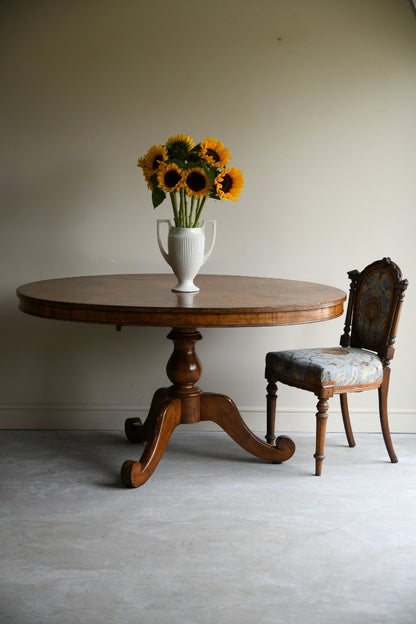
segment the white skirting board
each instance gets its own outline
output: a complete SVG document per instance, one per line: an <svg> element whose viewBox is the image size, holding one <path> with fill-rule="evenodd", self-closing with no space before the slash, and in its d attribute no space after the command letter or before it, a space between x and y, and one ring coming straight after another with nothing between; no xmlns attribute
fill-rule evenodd
<svg viewBox="0 0 416 624"><path fill-rule="evenodd" d="M81 430L116 430L123 429L125 419L131 417L140 417L143 421L147 415L147 407L128 405L13 405L0 405L0 429L48 429ZM277 410L276 429L280 432L290 431L309 432L315 431L315 416L314 405L309 412L302 408L286 408L282 406ZM396 409L392 407L389 411L389 420L392 433L416 433L416 409ZM380 432L378 410L355 410L350 407L350 416L354 432ZM254 431L263 432L266 428L265 407L256 408L239 406L240 413L248 426ZM328 432L343 432L343 423L337 401L332 411L330 407L327 429ZM182 429L206 431L218 431L218 426L210 422L181 425Z"/></svg>

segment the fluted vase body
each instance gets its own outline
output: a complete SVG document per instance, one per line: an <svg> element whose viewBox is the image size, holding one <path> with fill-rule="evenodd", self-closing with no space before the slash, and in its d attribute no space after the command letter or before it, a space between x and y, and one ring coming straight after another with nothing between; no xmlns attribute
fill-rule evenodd
<svg viewBox="0 0 416 624"><path fill-rule="evenodd" d="M216 228L216 221L203 221L200 228L189 228L172 226L170 220L157 220L157 230L158 242L161 253L172 269L178 281L176 285L172 290L176 292L196 292L200 289L194 284L194 280L200 269L206 262L211 254L215 242ZM205 230L206 224L210 224L212 228L212 239L208 251L205 250L206 244ZM169 228L167 238L167 252L165 249L161 237L161 225L165 223Z"/></svg>

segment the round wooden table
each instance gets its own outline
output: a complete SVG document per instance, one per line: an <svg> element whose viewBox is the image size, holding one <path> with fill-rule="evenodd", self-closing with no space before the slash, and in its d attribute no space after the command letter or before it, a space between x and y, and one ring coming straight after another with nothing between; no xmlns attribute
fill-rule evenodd
<svg viewBox="0 0 416 624"><path fill-rule="evenodd" d="M44 318L105 324L171 327L168 337L173 341L173 351L165 369L172 386L158 389L154 394L148 415L143 424L139 418L127 418L125 425L126 434L131 443L147 442L139 461L129 459L122 464L121 477L123 484L132 487L139 487L150 477L159 462L175 427L181 423L192 423L209 420L215 422L249 453L264 460L279 463L291 458L295 450L294 442L287 436L279 436L274 445L261 440L246 425L233 401L227 396L203 391L196 385L201 373L201 365L195 350L196 342L202 338L198 327L248 327L302 324L332 319L341 316L346 295L339 289L316 283L270 278L218 275L201 275L195 280L201 291L194 293L177 293L170 291L175 283L174 275L154 274L126 274L64 278L34 282L18 287L19 307L23 312Z"/></svg>

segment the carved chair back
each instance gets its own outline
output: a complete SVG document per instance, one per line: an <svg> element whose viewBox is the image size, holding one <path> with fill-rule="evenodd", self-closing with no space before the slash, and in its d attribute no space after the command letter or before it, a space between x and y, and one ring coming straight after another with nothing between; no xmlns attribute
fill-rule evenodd
<svg viewBox="0 0 416 624"><path fill-rule="evenodd" d="M369 264L362 272L355 270L348 273L351 283L344 330L340 343L344 347L356 347L366 349L377 353L382 360L384 366L388 366L394 355L394 345L404 293L408 285L408 281L403 279L399 267L387 257Z"/></svg>

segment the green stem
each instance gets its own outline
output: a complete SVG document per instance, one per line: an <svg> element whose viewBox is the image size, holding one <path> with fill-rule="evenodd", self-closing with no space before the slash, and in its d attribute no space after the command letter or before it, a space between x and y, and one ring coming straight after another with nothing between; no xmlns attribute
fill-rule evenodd
<svg viewBox="0 0 416 624"><path fill-rule="evenodd" d="M182 227L182 223L183 207L183 202L181 189L180 188L179 195L180 202L179 209L179 222L178 226L181 227Z"/></svg>
<svg viewBox="0 0 416 624"><path fill-rule="evenodd" d="M181 188L180 191L180 227L186 227L186 206L185 189Z"/></svg>
<svg viewBox="0 0 416 624"><path fill-rule="evenodd" d="M198 200L197 210L196 213L193 227L199 227L199 219L201 215L204 206L207 198L207 196L203 196L202 200Z"/></svg>
<svg viewBox="0 0 416 624"><path fill-rule="evenodd" d="M175 226L178 227L179 225L179 217L177 204L177 200L176 191L174 191L170 193L171 201L173 210Z"/></svg>
<svg viewBox="0 0 416 624"><path fill-rule="evenodd" d="M196 197L192 196L191 201L190 211L188 221L188 227L193 227L193 218L194 208L195 198Z"/></svg>

